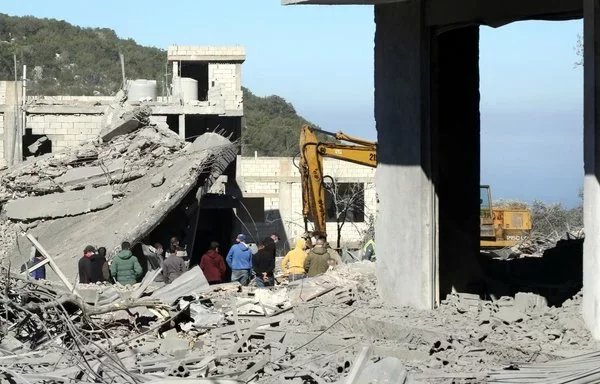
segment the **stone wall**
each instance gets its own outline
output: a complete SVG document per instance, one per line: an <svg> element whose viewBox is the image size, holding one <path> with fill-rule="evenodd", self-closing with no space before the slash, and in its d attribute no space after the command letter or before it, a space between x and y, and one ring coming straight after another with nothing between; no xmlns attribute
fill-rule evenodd
<svg viewBox="0 0 600 384"><path fill-rule="evenodd" d="M218 105L224 104L226 110L242 110L243 95L241 88L241 64L235 63L210 63L208 67L208 76L209 82L208 99L211 104Z"/></svg>
<svg viewBox="0 0 600 384"><path fill-rule="evenodd" d="M27 118L26 128L31 128L34 135L47 135L52 142L52 151L58 151L70 146L77 145L82 142L96 138L101 129L102 114L76 114L72 115L62 114L30 114Z"/></svg>
<svg viewBox="0 0 600 384"><path fill-rule="evenodd" d="M245 198L264 198L264 221L246 222L240 228L246 228L257 231L259 237L265 236L271 231L279 231L291 245L298 237L304 233L304 223L302 213L302 194L299 171L295 166L292 158L284 157L239 157L238 162L237 182ZM333 159L324 159L324 174L331 176L341 183L360 183L364 184L365 206L365 221L376 212L376 196L374 184L375 169L368 167ZM367 230L368 224L364 222L352 223L347 221L342 229L342 246L356 247L361 245L363 231ZM327 222L328 239L334 246L337 236L337 228L335 222Z"/></svg>

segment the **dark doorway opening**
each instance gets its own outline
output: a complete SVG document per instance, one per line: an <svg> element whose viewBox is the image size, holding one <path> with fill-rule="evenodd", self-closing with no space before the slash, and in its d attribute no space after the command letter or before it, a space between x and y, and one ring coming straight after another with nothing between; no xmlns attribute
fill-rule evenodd
<svg viewBox="0 0 600 384"><path fill-rule="evenodd" d="M198 83L198 101L206 101L208 97L209 74L208 63L204 62L192 61L181 61L181 77L194 78Z"/></svg>
<svg viewBox="0 0 600 384"><path fill-rule="evenodd" d="M37 135L33 133L31 128L25 128L25 134L22 140L23 156L24 160L28 157L34 156L35 157L43 155L52 152L52 141L45 135Z"/></svg>
<svg viewBox="0 0 600 384"><path fill-rule="evenodd" d="M169 129L178 134L179 134L179 115L167 115L166 121L169 128Z"/></svg>

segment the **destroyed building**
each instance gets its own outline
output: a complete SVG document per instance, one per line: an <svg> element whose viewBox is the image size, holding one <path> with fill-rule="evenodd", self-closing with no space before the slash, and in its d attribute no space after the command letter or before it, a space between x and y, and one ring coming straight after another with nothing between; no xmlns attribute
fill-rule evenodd
<svg viewBox="0 0 600 384"><path fill-rule="evenodd" d="M177 236L193 256L214 240L228 246L235 230L232 210L237 208L237 189L234 182L243 114L241 67L245 59L244 47L194 46L171 46L167 52L173 75L171 90L167 96L157 96L156 80L128 80L126 90L114 96L27 96L26 83L0 82L0 162L10 167L2 172L2 200L6 217L19 223L22 230L32 232L56 258L58 265L72 271L84 245L105 246L114 252L123 240L168 244L170 236ZM29 258L29 247L23 249L16 246L21 262ZM199 199L210 194L210 203L199 205ZM14 240L14 235L4 241L8 247Z"/></svg>

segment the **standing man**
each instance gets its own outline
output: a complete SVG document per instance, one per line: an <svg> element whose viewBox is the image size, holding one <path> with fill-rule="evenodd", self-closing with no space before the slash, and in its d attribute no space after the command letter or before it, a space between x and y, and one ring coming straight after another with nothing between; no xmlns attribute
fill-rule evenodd
<svg viewBox="0 0 600 384"><path fill-rule="evenodd" d="M269 238L267 238L258 244L259 251L252 257L253 268L256 275L255 282L257 287L265 287L274 285L274 279L275 259L274 255L275 243Z"/></svg>
<svg viewBox="0 0 600 384"><path fill-rule="evenodd" d="M93 283L108 281L110 278L108 268L108 264L106 258L106 247L99 247L97 251L92 255L91 259L91 271L90 282Z"/></svg>
<svg viewBox="0 0 600 384"><path fill-rule="evenodd" d="M329 269L330 263L330 257L325 244L325 240L323 238L319 238L316 242L315 246L311 249L304 263L304 268L306 273L308 277L313 277L325 273Z"/></svg>
<svg viewBox="0 0 600 384"><path fill-rule="evenodd" d="M129 242L123 242L121 245L121 250L114 258L110 267L111 276L113 277L115 281L123 285L132 285L136 283L138 278L142 275L143 271L138 259L131 253L131 246Z"/></svg>
<svg viewBox="0 0 600 384"><path fill-rule="evenodd" d="M240 284L244 286L248 285L250 278L250 272L252 268L252 253L246 242L246 236L243 234L239 234L236 238L236 244L232 245L226 257L226 261L232 271L231 280L240 282Z"/></svg>
<svg viewBox="0 0 600 384"><path fill-rule="evenodd" d="M83 253L83 257L79 261L78 265L79 275L79 279L81 284L88 284L92 282L93 275L92 268L92 262L91 260L95 252L95 247L89 245L84 248Z"/></svg>
<svg viewBox="0 0 600 384"><path fill-rule="evenodd" d="M367 260L371 261L375 259L375 242L373 239L369 239L363 248L363 255L362 260Z"/></svg>
<svg viewBox="0 0 600 384"><path fill-rule="evenodd" d="M182 256L177 253L175 253L166 259L165 259L162 265L162 271L165 283L170 284L174 280L183 274L186 270L186 264Z"/></svg>
<svg viewBox="0 0 600 384"><path fill-rule="evenodd" d="M226 272L226 267L223 258L219 252L219 243L214 241L210 243L210 248L202 257L199 265L203 272L207 280L210 285L217 284L221 283Z"/></svg>

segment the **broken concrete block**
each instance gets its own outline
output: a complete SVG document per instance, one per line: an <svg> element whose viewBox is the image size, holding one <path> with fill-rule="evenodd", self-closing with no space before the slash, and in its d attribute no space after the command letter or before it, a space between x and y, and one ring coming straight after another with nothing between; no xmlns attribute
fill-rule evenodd
<svg viewBox="0 0 600 384"><path fill-rule="evenodd" d="M28 151L32 154L35 154L43 143L49 139L45 136L42 136L42 137L38 139L32 144L27 147Z"/></svg>
<svg viewBox="0 0 600 384"><path fill-rule="evenodd" d="M509 324L517 322L523 320L523 315L517 308L505 306L500 308L494 315L495 318L505 323Z"/></svg>
<svg viewBox="0 0 600 384"><path fill-rule="evenodd" d="M115 137L132 132L141 125L147 125L149 122L149 117L152 110L146 105L122 112L121 112L120 116L114 116L110 119L108 124L101 130L100 135L101 139L106 143Z"/></svg>
<svg viewBox="0 0 600 384"><path fill-rule="evenodd" d="M159 350L161 354L172 354L170 355L178 354L182 352L187 352L189 348L189 343L187 340L174 336L170 335L161 341L160 349Z"/></svg>
<svg viewBox="0 0 600 384"><path fill-rule="evenodd" d="M157 173L150 181L152 187L157 187L161 186L164 182L165 181L165 177L164 174L160 173Z"/></svg>
<svg viewBox="0 0 600 384"><path fill-rule="evenodd" d="M143 138L152 143L157 143L161 141L162 136L157 130L152 127L145 127L138 132L137 135L139 138Z"/></svg>
<svg viewBox="0 0 600 384"><path fill-rule="evenodd" d="M216 133L212 132L208 132L198 137L194 140L193 145L191 149L193 151L201 151L214 148L220 146L230 145L232 143L226 138Z"/></svg>
<svg viewBox="0 0 600 384"><path fill-rule="evenodd" d="M64 185L75 185L90 180L96 180L102 178L108 178L112 174L123 170L124 166L124 158L119 158L105 163L103 168L99 166L82 167L72 168L62 175L54 179L55 182Z"/></svg>
<svg viewBox="0 0 600 384"><path fill-rule="evenodd" d="M379 383L400 384L404 384L413 380L409 380L408 373L401 360L394 357L387 357L377 362L367 365L362 371L355 382L358 383Z"/></svg>
<svg viewBox="0 0 600 384"><path fill-rule="evenodd" d="M9 201L5 204L5 208L7 217L14 220L27 221L37 219L60 218L60 217L73 216L85 213L105 209L113 204L111 187L103 187L101 188L89 189L39 196L28 197Z"/></svg>
<svg viewBox="0 0 600 384"><path fill-rule="evenodd" d="M547 299L539 295L529 292L528 293L522 292L518 292L515 296L515 305L521 312L525 313L529 313L540 310L544 310L548 308Z"/></svg>

